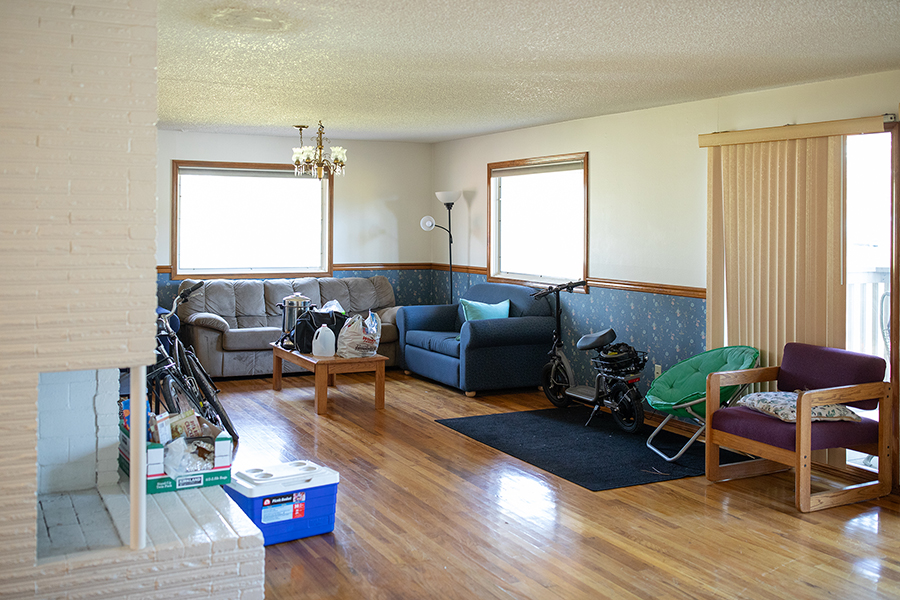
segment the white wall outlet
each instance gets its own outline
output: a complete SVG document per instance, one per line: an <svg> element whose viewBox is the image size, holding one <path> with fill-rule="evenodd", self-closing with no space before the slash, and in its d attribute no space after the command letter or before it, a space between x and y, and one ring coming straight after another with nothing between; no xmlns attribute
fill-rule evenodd
<svg viewBox="0 0 900 600"><path fill-rule="evenodd" d="M654 379L659 377L662 373L662 366L658 364L654 364Z"/></svg>

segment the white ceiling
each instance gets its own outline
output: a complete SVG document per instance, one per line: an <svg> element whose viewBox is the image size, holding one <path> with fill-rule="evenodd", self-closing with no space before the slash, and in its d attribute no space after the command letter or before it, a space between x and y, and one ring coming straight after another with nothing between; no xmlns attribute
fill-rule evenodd
<svg viewBox="0 0 900 600"><path fill-rule="evenodd" d="M160 128L296 136L295 124L315 125L320 118L331 138L433 142L808 82L900 69L900 0L416 0L330 0L317 2L288 0L159 0L158 63Z"/></svg>

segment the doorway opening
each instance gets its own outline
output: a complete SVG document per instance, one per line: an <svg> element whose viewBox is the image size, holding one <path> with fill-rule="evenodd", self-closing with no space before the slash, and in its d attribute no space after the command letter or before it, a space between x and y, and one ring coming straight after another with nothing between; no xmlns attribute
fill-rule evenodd
<svg viewBox="0 0 900 600"><path fill-rule="evenodd" d="M883 357L889 366L886 375L890 379L890 326L892 207L892 136L890 132L848 136L846 140L846 196L845 200L846 246L846 287L847 349ZM877 470L877 457L848 450L846 462L872 470ZM862 412L865 417L878 419L878 410Z"/></svg>

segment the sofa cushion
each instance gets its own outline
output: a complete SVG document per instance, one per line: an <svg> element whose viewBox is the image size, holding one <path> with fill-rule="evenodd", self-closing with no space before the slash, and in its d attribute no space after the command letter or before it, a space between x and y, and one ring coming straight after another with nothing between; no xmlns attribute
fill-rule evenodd
<svg viewBox="0 0 900 600"><path fill-rule="evenodd" d="M377 298L375 306L377 308L393 307L396 303L393 288L387 277L383 276L373 276L370 280L375 288Z"/></svg>
<svg viewBox="0 0 900 600"><path fill-rule="evenodd" d="M269 327L282 327L283 309L277 305L283 304L283 298L299 293L310 299L311 305L320 306L320 298L317 279L312 277L293 279L278 279L264 280L265 315L266 313L265 325Z"/></svg>
<svg viewBox="0 0 900 600"><path fill-rule="evenodd" d="M300 293L309 298L312 305L320 307L328 300L322 297L318 278L311 277L291 279L293 293Z"/></svg>
<svg viewBox="0 0 900 600"><path fill-rule="evenodd" d="M331 300L337 300L345 311L349 311L350 301L350 295L346 284L337 278L329 277L325 277L318 280L321 299L320 307Z"/></svg>
<svg viewBox="0 0 900 600"><path fill-rule="evenodd" d="M247 279L233 281L235 304L235 317L240 328L264 327L268 325L266 321L266 310L263 281Z"/></svg>
<svg viewBox="0 0 900 600"><path fill-rule="evenodd" d="M534 290L528 287L514 284L496 283L483 283L471 286L464 294L464 299L490 304L495 304L505 300L510 300L509 317L532 316L552 316L553 312L549 301L547 297L536 299L531 295ZM458 308L458 315L457 328L466 320L461 304Z"/></svg>
<svg viewBox="0 0 900 600"><path fill-rule="evenodd" d="M223 334L223 348L228 351L257 350L271 350L269 344L278 340L282 333L281 328L261 327L243 328L231 329Z"/></svg>
<svg viewBox="0 0 900 600"><path fill-rule="evenodd" d="M283 299L294 293L292 288L291 281L287 279L273 279L264 281L264 295L266 319L266 325L270 327L281 327L283 315L283 309L277 306L283 303Z"/></svg>
<svg viewBox="0 0 900 600"><path fill-rule="evenodd" d="M204 288L205 306L205 312L209 312L221 316L228 324L232 328L238 328L238 323L236 317L236 302L232 280L209 280ZM194 298L191 298L189 304L194 302Z"/></svg>
<svg viewBox="0 0 900 600"><path fill-rule="evenodd" d="M357 277L351 277L340 280L347 285L350 301L349 306L345 306L346 310L351 313L363 313L367 312L371 309L379 308L378 301L378 295L375 286L369 279Z"/></svg>
<svg viewBox="0 0 900 600"><path fill-rule="evenodd" d="M205 286L202 286L191 295L189 301L178 306L177 313L178 317L183 321L195 313L206 313L205 290ZM186 279L179 284L178 291L179 293L201 281L200 280Z"/></svg>
<svg viewBox="0 0 900 600"><path fill-rule="evenodd" d="M440 354L458 358L460 355L460 343L455 332L428 331L420 330L414 330L406 332L406 344Z"/></svg>

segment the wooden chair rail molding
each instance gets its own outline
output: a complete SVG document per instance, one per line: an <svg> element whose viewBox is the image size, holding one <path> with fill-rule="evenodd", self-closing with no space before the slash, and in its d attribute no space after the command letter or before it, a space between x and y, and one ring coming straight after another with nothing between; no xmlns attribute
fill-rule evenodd
<svg viewBox="0 0 900 600"><path fill-rule="evenodd" d="M702 299L706 299L706 288L701 288L684 286L594 278L588 278L589 287L596 287L621 290ZM347 263L333 265L333 271L365 271L416 270L432 270L445 271L449 270L449 265L440 263L379 263L375 264L357 263ZM466 273L478 275L487 275L487 267L474 267L453 265L454 273ZM172 274L172 267L168 265L161 265L156 267L159 274ZM222 276L222 278L257 278L257 275L248 276Z"/></svg>

